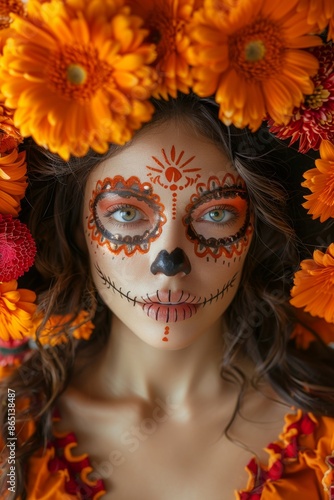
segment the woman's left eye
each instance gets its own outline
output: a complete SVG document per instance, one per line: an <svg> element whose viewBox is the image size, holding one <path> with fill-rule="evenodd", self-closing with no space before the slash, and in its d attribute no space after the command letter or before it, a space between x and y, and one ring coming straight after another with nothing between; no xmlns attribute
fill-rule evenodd
<svg viewBox="0 0 334 500"><path fill-rule="evenodd" d="M127 223L135 222L141 220L145 219L144 215L140 210L133 207L122 207L108 214L109 217L111 217L118 222Z"/></svg>
<svg viewBox="0 0 334 500"><path fill-rule="evenodd" d="M223 223L227 222L232 218L234 217L234 214L227 210L222 208L214 208L216 209L212 209L201 217L200 220L218 223Z"/></svg>

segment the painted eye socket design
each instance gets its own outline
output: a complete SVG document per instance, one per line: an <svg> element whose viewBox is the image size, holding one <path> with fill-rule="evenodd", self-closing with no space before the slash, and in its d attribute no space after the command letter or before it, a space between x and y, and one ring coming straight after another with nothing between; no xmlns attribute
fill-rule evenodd
<svg viewBox="0 0 334 500"><path fill-rule="evenodd" d="M188 234L196 235L198 240L203 244L208 244L212 245L214 239L217 245L227 245L239 238L247 219L248 213L248 204L246 200L239 196L237 193L233 197L224 200L224 203L218 204L216 199L206 200L202 200L197 204L192 207L186 220L189 226Z"/></svg>
<svg viewBox="0 0 334 500"><path fill-rule="evenodd" d="M213 177L209 181L206 186L204 184L199 186L196 193L191 198L191 202L186 208L186 214L182 221L187 228L186 237L195 244L195 254L202 257L209 255L215 258L222 256L230 257L234 254L241 255L243 249L248 243L251 230L250 223L250 209L247 191L241 182L230 186L221 186L217 178Z"/></svg>
<svg viewBox="0 0 334 500"><path fill-rule="evenodd" d="M90 214L88 218L88 227L92 240L97 241L98 245L102 246L106 245L112 253L119 254L122 250L128 257L136 252L145 253L149 250L151 242L161 234L162 226L166 221L163 211L164 207L160 202L160 198L153 193L151 185L147 183L141 184L137 177L132 177L127 180L120 176L108 178L98 182L90 201Z"/></svg>

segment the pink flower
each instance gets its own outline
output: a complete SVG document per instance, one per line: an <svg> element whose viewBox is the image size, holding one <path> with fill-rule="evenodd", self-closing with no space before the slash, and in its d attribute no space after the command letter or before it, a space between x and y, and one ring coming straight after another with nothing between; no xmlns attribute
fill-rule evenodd
<svg viewBox="0 0 334 500"><path fill-rule="evenodd" d="M0 215L0 282L8 282L21 276L30 268L33 263L36 252L36 245L26 225L15 219L10 215Z"/></svg>

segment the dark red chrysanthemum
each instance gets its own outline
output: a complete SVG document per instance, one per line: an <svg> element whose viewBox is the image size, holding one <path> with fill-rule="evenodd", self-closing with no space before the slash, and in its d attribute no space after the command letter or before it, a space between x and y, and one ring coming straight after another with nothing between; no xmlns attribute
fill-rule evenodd
<svg viewBox="0 0 334 500"><path fill-rule="evenodd" d="M275 125L274 121L270 119L268 123L271 132L281 139L287 139L291 138L290 145L294 143L299 139L299 151L304 154L310 149L318 150L322 140L327 140L334 143L334 51L331 44L326 44L309 50L312 54L316 56L320 64L317 75L312 78L314 85L314 91L312 95L308 95L300 107L294 109L293 115L290 121L287 125Z"/></svg>
<svg viewBox="0 0 334 500"><path fill-rule="evenodd" d="M33 263L36 252L36 245L26 225L15 219L10 215L0 215L0 282L8 282L21 276L30 268Z"/></svg>

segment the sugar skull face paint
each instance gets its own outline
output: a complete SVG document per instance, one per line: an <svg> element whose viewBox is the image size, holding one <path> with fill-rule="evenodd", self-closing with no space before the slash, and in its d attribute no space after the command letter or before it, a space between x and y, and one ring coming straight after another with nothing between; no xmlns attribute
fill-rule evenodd
<svg viewBox="0 0 334 500"><path fill-rule="evenodd" d="M242 179L229 173L221 181L215 176L211 176L206 184L198 183L196 193L191 196L191 200L186 209L187 215L182 219L187 229L187 238L194 243L196 256L203 257L209 255L217 259L223 255L228 258L241 255L244 248L248 245L252 227L250 223L250 209L247 191Z"/></svg>
<svg viewBox="0 0 334 500"><path fill-rule="evenodd" d="M119 176L98 181L90 202L90 216L88 220L88 227L91 231L92 240L97 241L100 246L106 245L112 253L119 254L122 250L128 257L137 251L143 253L148 252L150 245L161 233L162 226L165 222L165 217L163 213L164 208L158 196L153 194L151 185L147 183L141 184L137 177L131 177L127 180Z"/></svg>
<svg viewBox="0 0 334 500"><path fill-rule="evenodd" d="M248 234L249 206L245 185L226 155L219 147L181 123L167 122L161 125L141 130L129 144L96 167L88 176L85 192L83 218L91 272L98 294L113 313L112 328L128 335L135 335L150 346L165 350L183 349L193 343L199 336L213 333L220 335L222 317L237 292L252 235ZM164 164L163 149L170 163L182 165L191 159L180 172L183 176L178 178L175 170L168 171L168 163L162 172L154 172L146 167L162 168L152 158L156 158ZM177 211L173 206L173 193L177 193ZM233 242L221 241L234 235ZM248 238L248 244L241 243L244 236ZM178 187L174 192L171 188L174 183ZM161 183L154 178L158 174ZM185 172L189 167L195 171ZM187 176L194 181L188 183ZM151 171L154 177L147 177Z"/></svg>

